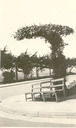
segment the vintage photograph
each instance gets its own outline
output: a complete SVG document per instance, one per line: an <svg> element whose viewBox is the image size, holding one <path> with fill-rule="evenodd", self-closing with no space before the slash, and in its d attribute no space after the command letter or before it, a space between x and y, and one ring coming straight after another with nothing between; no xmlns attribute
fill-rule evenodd
<svg viewBox="0 0 76 128"><path fill-rule="evenodd" d="M0 127L55 127L59 128L63 127L76 128L76 1L74 0L0 0Z"/></svg>

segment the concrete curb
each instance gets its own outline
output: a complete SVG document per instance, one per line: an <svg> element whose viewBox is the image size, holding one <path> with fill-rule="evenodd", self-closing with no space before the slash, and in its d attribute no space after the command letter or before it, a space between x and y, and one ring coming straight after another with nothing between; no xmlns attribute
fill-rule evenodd
<svg viewBox="0 0 76 128"><path fill-rule="evenodd" d="M13 114L14 116L14 114L26 117L36 117L49 118L71 118L76 119L76 112L70 111L71 112L66 111L60 112L62 111L56 112L58 111L41 111L37 110L37 111L32 110L32 111L28 109L29 110L19 110L12 108L11 108L8 106L4 106L0 104L0 110L5 112L9 114Z"/></svg>
<svg viewBox="0 0 76 128"><path fill-rule="evenodd" d="M8 87L21 85L31 83L40 82L52 79L50 78L46 78L44 79L32 80L28 81L20 82L15 83L5 84L0 85L0 88Z"/></svg>
<svg viewBox="0 0 76 128"><path fill-rule="evenodd" d="M38 117L28 117L14 114L9 114L2 111L0 111L0 116L4 118L7 118L8 116L8 119L20 120L21 121L26 121L40 123L40 122L43 123L48 123L59 124L63 124L66 125L64 124L69 125L73 126L71 125L75 126L76 122L76 119L68 118L48 118L44 117L46 118Z"/></svg>
<svg viewBox="0 0 76 128"><path fill-rule="evenodd" d="M1 106L0 105L0 110L5 112L9 114L14 114L27 117L35 117L48 118L71 118L76 119L76 113L74 112L39 112L29 111L31 112L23 111L19 111L12 109L14 110Z"/></svg>

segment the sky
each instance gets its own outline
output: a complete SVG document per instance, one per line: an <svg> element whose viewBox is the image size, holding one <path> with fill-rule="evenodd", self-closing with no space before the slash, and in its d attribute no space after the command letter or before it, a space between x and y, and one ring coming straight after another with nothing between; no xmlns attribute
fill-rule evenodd
<svg viewBox="0 0 76 128"><path fill-rule="evenodd" d="M51 52L49 46L50 48L50 44L49 43L45 43L44 39L37 38L35 39L29 39L31 40L26 39L19 41L15 40L13 36L18 29L25 26L29 26L35 24L37 25L42 24L48 24L50 23L55 24L59 24L68 26L74 29L75 33L70 35L65 38L63 38L65 43L68 43L68 47L67 45L64 50L64 55L71 58L74 57L76 57L76 0L0 0L0 49L3 49L7 44L7 48L9 52L10 52L14 55L18 55L21 53L26 51L27 48L28 50L28 52L33 54L33 53L37 52L40 56L48 54Z"/></svg>

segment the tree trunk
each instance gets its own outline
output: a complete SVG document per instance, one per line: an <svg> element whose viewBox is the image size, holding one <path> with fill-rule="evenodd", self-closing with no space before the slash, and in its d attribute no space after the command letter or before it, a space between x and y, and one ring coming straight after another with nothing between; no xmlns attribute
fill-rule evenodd
<svg viewBox="0 0 76 128"><path fill-rule="evenodd" d="M24 80L26 80L26 74L24 72Z"/></svg>
<svg viewBox="0 0 76 128"><path fill-rule="evenodd" d="M30 72L31 76L32 79L33 75L32 71L31 70L31 74Z"/></svg>
<svg viewBox="0 0 76 128"><path fill-rule="evenodd" d="M28 79L28 75L24 73L24 80L27 80Z"/></svg>
<svg viewBox="0 0 76 128"><path fill-rule="evenodd" d="M51 69L49 69L50 76L51 78Z"/></svg>
<svg viewBox="0 0 76 128"><path fill-rule="evenodd" d="M66 75L66 65L64 56L59 56L58 58L54 58L53 65L54 76L52 77L57 78L64 78Z"/></svg>
<svg viewBox="0 0 76 128"><path fill-rule="evenodd" d="M16 73L16 81L18 81L18 68L17 63L15 63Z"/></svg>
<svg viewBox="0 0 76 128"><path fill-rule="evenodd" d="M37 79L39 76L39 72L37 71L39 71L37 66L36 69L36 75Z"/></svg>
<svg viewBox="0 0 76 128"><path fill-rule="evenodd" d="M73 70L73 65L70 69L70 75L71 73L72 68Z"/></svg>

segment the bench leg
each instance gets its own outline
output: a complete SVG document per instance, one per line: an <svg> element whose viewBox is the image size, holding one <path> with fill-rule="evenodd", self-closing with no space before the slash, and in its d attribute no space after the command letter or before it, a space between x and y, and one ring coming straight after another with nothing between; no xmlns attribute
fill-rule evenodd
<svg viewBox="0 0 76 128"><path fill-rule="evenodd" d="M58 101L57 92L56 94L55 92L55 97L57 103Z"/></svg>
<svg viewBox="0 0 76 128"><path fill-rule="evenodd" d="M41 92L40 94L40 98L42 98Z"/></svg>
<svg viewBox="0 0 76 128"><path fill-rule="evenodd" d="M27 102L27 94L25 94L25 99Z"/></svg>
<svg viewBox="0 0 76 128"><path fill-rule="evenodd" d="M52 97L52 94L50 92L50 97Z"/></svg>
<svg viewBox="0 0 76 128"><path fill-rule="evenodd" d="M64 98L66 100L65 89L63 92Z"/></svg>
<svg viewBox="0 0 76 128"><path fill-rule="evenodd" d="M45 94L43 92L42 97L42 98L45 103Z"/></svg>
<svg viewBox="0 0 76 128"><path fill-rule="evenodd" d="M33 94L31 94L31 98L33 102Z"/></svg>
<svg viewBox="0 0 76 128"><path fill-rule="evenodd" d="M26 99L32 99L33 102L34 98L33 94L29 93L31 94L25 94L25 98L26 102L28 100ZM27 95L31 95L31 97L29 98L27 96Z"/></svg>
<svg viewBox="0 0 76 128"><path fill-rule="evenodd" d="M32 101L35 101L35 94L32 94Z"/></svg>

